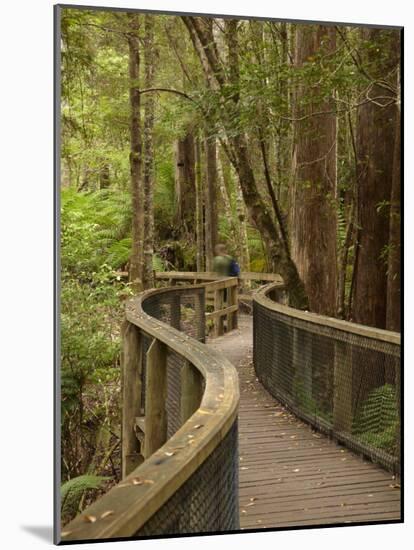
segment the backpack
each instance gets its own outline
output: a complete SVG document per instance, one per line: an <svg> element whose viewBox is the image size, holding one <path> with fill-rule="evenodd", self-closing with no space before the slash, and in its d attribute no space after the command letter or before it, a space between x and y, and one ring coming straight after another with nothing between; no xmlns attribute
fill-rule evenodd
<svg viewBox="0 0 414 550"><path fill-rule="evenodd" d="M240 274L240 267L236 260L233 257L230 262L229 269L229 276L231 276L238 277Z"/></svg>

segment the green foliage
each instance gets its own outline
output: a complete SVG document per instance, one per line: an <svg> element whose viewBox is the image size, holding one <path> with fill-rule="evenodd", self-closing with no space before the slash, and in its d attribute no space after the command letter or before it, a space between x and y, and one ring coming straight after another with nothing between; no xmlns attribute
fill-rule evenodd
<svg viewBox="0 0 414 550"><path fill-rule="evenodd" d="M61 492L61 516L63 522L67 522L80 511L79 507L82 497L86 491L95 491L100 488L107 479L107 477L92 475L82 475L67 481L61 485L60 494Z"/></svg>
<svg viewBox="0 0 414 550"><path fill-rule="evenodd" d="M90 279L105 263L115 269L123 266L128 261L131 244L130 234L131 216L130 198L128 193L111 190L103 190L81 194L71 187L61 190L61 232L62 256L62 270L78 276L82 276Z"/></svg>
<svg viewBox="0 0 414 550"><path fill-rule="evenodd" d="M101 422L103 416L107 415L108 399L105 395L105 388L109 385L116 389L119 384L120 325L123 312L121 299L130 293L128 284L120 280L115 271L128 261L131 246L129 237L124 236L130 225L130 210L128 196L124 193L105 190L86 193L80 193L70 188L61 191L61 266L61 392L63 456L62 468L63 478L83 473L87 469L93 454L94 434ZM115 399L119 399L119 394L114 392Z"/></svg>
<svg viewBox="0 0 414 550"><path fill-rule="evenodd" d="M357 412L353 425L353 432L362 441L372 446L391 452L395 450L398 425L399 424L396 402L395 387L389 384L386 384L371 391Z"/></svg>

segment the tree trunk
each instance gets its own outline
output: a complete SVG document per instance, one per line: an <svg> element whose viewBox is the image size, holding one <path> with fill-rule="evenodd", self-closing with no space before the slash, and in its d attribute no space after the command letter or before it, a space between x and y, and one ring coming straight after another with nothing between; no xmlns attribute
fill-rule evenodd
<svg viewBox="0 0 414 550"><path fill-rule="evenodd" d="M176 214L176 225L179 230L179 236L182 238L188 238L193 239L195 230L195 167L194 144L194 138L192 133L188 132L186 136L177 140L176 145L176 166L175 189L177 209Z"/></svg>
<svg viewBox="0 0 414 550"><path fill-rule="evenodd" d="M207 271L212 271L214 254L214 249L217 243L218 237L218 223L217 200L217 173L216 150L216 139L208 137L205 141L206 169L205 207L205 238L206 268Z"/></svg>
<svg viewBox="0 0 414 550"><path fill-rule="evenodd" d="M196 239L197 251L196 255L197 269L198 272L203 272L205 268L204 253L204 199L201 159L201 151L200 138L197 134L195 145L195 164L196 172L195 170L196 194Z"/></svg>
<svg viewBox="0 0 414 550"><path fill-rule="evenodd" d="M397 115L393 167L391 198L390 215L390 222L388 264L387 297L387 310L386 329L394 331L400 331L401 311L400 313L401 297L400 285L401 255L401 224L400 209L401 187L401 121L400 102L398 97L397 106ZM398 78L398 91L400 85Z"/></svg>
<svg viewBox="0 0 414 550"><path fill-rule="evenodd" d="M153 94L148 94L145 99L144 110L144 202L144 216L143 269L143 288L145 289L154 287L153 263L154 243L154 223L153 200L154 176L154 157L153 136L155 101ZM145 72L145 88L151 88L154 83L155 60L154 49L154 18L150 15L145 15L145 27L144 46L145 62L144 66Z"/></svg>
<svg viewBox="0 0 414 550"><path fill-rule="evenodd" d="M313 112L330 111L334 108L331 100L319 97L322 92L312 82L304 81L298 88L296 98L296 171L294 179L291 230L291 252L306 289L311 310L318 313L334 316L336 311L337 260L336 253L336 228L337 224L335 200L336 184L336 116L332 114L313 116ZM335 29L318 25L297 28L296 66L301 69L313 57L321 53L321 42L325 41L324 55L335 51Z"/></svg>
<svg viewBox="0 0 414 550"><path fill-rule="evenodd" d="M395 138L396 106L391 93L380 83L372 81L369 90L369 98L380 98L374 101L368 101L359 107L357 118L357 147L358 169L357 200L357 223L360 230L359 243L355 267L355 276L352 306L352 319L356 322L380 328L386 328L387 265L386 250L389 237L389 210L388 205L391 198L391 184L393 177L393 162ZM371 78L383 79L394 69L398 61L398 31L386 31L378 29L363 29L362 36L369 51L363 58L364 65Z"/></svg>
<svg viewBox="0 0 414 550"><path fill-rule="evenodd" d="M233 213L228 183L226 183L226 176L229 174L225 174L223 162L220 152L220 148L217 147L217 165L218 187L220 190L221 197L223 201L225 219L228 221L232 240L236 249L237 258L240 258L242 254L241 245L238 228Z"/></svg>
<svg viewBox="0 0 414 550"><path fill-rule="evenodd" d="M143 262L143 247L144 225L143 220L144 216L143 199L142 166L142 144L140 110L141 105L139 85L140 58L139 41L140 15L131 13L128 14L129 24L128 43L129 51L130 107L131 111L130 118L130 165L132 208L132 246L130 262L129 276L134 292L139 292L142 288Z"/></svg>

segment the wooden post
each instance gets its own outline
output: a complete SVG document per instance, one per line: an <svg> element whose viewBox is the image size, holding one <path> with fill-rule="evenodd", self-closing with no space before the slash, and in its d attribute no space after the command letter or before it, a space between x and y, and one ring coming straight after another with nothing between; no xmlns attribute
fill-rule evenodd
<svg viewBox="0 0 414 550"><path fill-rule="evenodd" d="M351 433L352 431L353 414L352 399L352 380L353 376L352 359L352 349L350 344L342 341L335 341L334 371L334 391L333 414L333 426L335 431Z"/></svg>
<svg viewBox="0 0 414 550"><path fill-rule="evenodd" d="M227 289L228 293L228 306L238 305L238 286L237 284ZM232 330L237 328L238 324L238 314L237 310L232 312L227 315L227 327L228 331Z"/></svg>
<svg viewBox="0 0 414 550"><path fill-rule="evenodd" d="M214 319L214 337L221 336L224 332L224 324L222 316L216 316ZM224 289L219 289L215 290L214 295L214 311L218 311L222 309L223 303L223 293Z"/></svg>
<svg viewBox="0 0 414 550"><path fill-rule="evenodd" d="M135 434L135 420L141 413L142 341L142 337L138 328L131 323L125 321L123 327L122 380L122 476L123 478L136 468L142 461L142 457L140 453L140 444Z"/></svg>
<svg viewBox="0 0 414 550"><path fill-rule="evenodd" d="M170 304L171 310L170 312L171 326L178 330L180 330L181 310L181 304L180 295L177 291L177 294L172 297L171 306Z"/></svg>
<svg viewBox="0 0 414 550"><path fill-rule="evenodd" d="M146 355L146 393L145 416L145 441L144 450L146 459L150 456L164 444L167 439L167 414L166 410L167 388L167 357L165 345L154 339Z"/></svg>
<svg viewBox="0 0 414 550"><path fill-rule="evenodd" d="M195 314L195 321L197 324L196 330L196 334L197 340L201 341L201 342L205 343L206 326L205 325L205 292L202 288L200 291L195 293L194 299L195 303L194 302Z"/></svg>
<svg viewBox="0 0 414 550"><path fill-rule="evenodd" d="M186 362L181 371L181 418L182 424L197 410L200 405L202 394L202 377L198 370L190 363Z"/></svg>

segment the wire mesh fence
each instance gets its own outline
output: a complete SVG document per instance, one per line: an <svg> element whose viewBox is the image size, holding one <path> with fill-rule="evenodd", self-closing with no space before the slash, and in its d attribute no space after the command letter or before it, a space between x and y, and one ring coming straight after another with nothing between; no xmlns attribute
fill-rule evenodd
<svg viewBox="0 0 414 550"><path fill-rule="evenodd" d="M385 335L385 331L373 331L371 335L345 330L336 328L328 323L324 324L322 316L308 316L309 320L289 314L287 307L276 308L254 300L254 363L257 377L273 396L285 404L297 415L322 431L393 472L400 472L400 345Z"/></svg>

